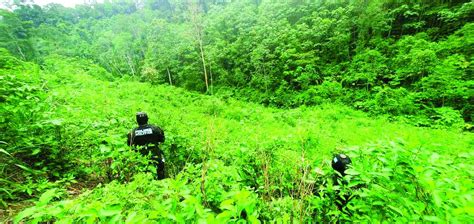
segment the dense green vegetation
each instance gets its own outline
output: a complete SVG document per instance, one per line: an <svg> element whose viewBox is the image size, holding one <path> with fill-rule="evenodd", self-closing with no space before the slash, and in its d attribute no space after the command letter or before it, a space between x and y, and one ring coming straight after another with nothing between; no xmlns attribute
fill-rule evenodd
<svg viewBox="0 0 474 224"><path fill-rule="evenodd" d="M53 4L42 7L17 3L13 12L0 9L0 221L26 222L133 223L178 222L230 223L351 222L435 222L470 223L474 221L473 148L472 124L474 85L472 66L474 38L474 4L470 1L330 1L185 1L150 0L146 1L114 1L71 9ZM166 155L169 178L161 181L154 180L147 159L127 147L125 134L135 125L134 114L138 111L148 111L151 121L166 130L166 141L163 146ZM330 161L335 152L343 152L352 158L353 164L346 177L347 185L334 186ZM343 212L337 209L335 202L338 195L354 196Z"/></svg>
<svg viewBox="0 0 474 224"><path fill-rule="evenodd" d="M129 220L127 222L140 223L145 220L229 222L243 219L242 210L246 212L248 221L319 221L324 222L349 219L348 214L341 214L334 206L334 189L324 183L330 181L331 169L328 162L335 151L345 152L355 160L351 183L364 183L369 187L362 189L348 189L359 197L350 202L354 219L413 221L471 221L472 209L472 134L462 134L456 131L423 129L389 122L385 118L374 119L341 105L327 105L317 108L305 107L289 110L275 109L225 98L203 96L172 87L154 86L125 79L111 82L93 77L98 73L85 61L49 56L42 71L32 65L16 61L24 68L21 72L8 71L15 75L18 88L15 94L11 93L1 116L12 120L5 133L14 133L16 142L10 142L7 149L13 156L3 168L10 180L4 179L3 191L2 200L6 202L30 195L39 198L34 207L26 209L16 218L33 221L60 220L67 222L74 220L84 222ZM136 175L147 169L145 160L126 146L124 133L134 126L133 115L136 110L144 110L153 115L152 120L164 128L167 135L166 148L172 178L161 181L152 180L151 175ZM65 197L85 183L108 183L71 200L52 202ZM38 79L34 81L23 74L35 73ZM319 193L313 195L309 194L314 190Z"/></svg>
<svg viewBox="0 0 474 224"><path fill-rule="evenodd" d="M116 78L131 75L153 83L165 83L203 92L218 92L269 105L292 108L301 105L317 105L328 102L339 102L375 114L386 113L397 116L402 115L418 126L432 126L433 122L451 125L461 118L468 122L472 121L473 107L472 55L474 44L473 30L474 4L470 1L399 1L385 0L363 1L352 0L338 1L198 1L123 1L70 8L52 4L45 7L19 5L13 14L2 12L5 21L2 45L18 56L40 62L51 53L88 59L102 66Z"/></svg>

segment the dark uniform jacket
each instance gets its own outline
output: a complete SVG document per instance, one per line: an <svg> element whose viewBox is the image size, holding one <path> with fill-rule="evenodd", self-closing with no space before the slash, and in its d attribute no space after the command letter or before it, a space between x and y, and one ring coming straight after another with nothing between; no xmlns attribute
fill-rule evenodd
<svg viewBox="0 0 474 224"><path fill-rule="evenodd" d="M145 146L149 144L153 144L158 145L159 143L163 143L165 139L164 133L162 129L156 126L148 124L144 125L141 125L138 127L134 129L129 133L128 132L128 137L127 144L130 146Z"/></svg>

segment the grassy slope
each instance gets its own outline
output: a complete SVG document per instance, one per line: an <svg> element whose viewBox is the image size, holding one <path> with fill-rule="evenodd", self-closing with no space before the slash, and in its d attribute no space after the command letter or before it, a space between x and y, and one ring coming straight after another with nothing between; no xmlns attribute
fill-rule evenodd
<svg viewBox="0 0 474 224"><path fill-rule="evenodd" d="M170 174L174 178L159 182L151 180L145 175L136 176L135 181L125 185L116 182L100 187L77 198L56 203L46 203L53 197L45 199L34 208L25 210L22 214L35 213L29 218L38 217L40 221L54 217L61 219L99 220L129 219L138 222L145 220L163 220L188 221L201 219L227 221L239 218L241 209L245 208L249 215L248 220L257 217L268 219L275 215L281 220L288 220L293 205L302 206L303 202L291 198L294 192L289 179L298 180L298 171L303 165L323 173L330 173L329 161L333 152L342 151L354 156L355 170L360 171L377 158L368 158L361 150L373 150L391 142L401 142L403 150L421 150L438 156L431 162L452 161L445 166L455 166L451 171L460 173L445 174L454 177L455 185L472 184L455 178L470 179L473 171L461 171L465 168L472 168L473 135L456 131L419 128L403 124L391 123L383 118L369 118L365 114L340 105L325 105L317 107L282 110L234 100L196 94L168 86L158 86L126 80L112 82L96 79L82 69L65 62L44 76L49 81L51 99L57 112L54 116L63 120L64 131L74 145L78 163L91 163L93 159L107 157L99 152L105 140L110 150L122 152L127 150L124 141L126 132L134 126L134 112L139 111L149 112L150 122L163 127L167 138L164 149L169 161L182 164L170 166ZM381 219L402 217L411 208L400 206L396 212L375 212L364 218ZM207 194L203 195L200 189L203 166L207 168L205 187ZM450 215L433 211L430 215L449 220ZM472 196L472 189L457 189L467 196ZM428 167L430 157L419 156ZM393 198L403 197L403 192L395 194ZM416 170L421 177L425 169ZM259 173L261 169L266 169L266 174ZM392 201L395 205L403 201ZM467 211L457 211L464 215ZM203 165L202 160L210 161ZM170 152L172 145L176 150ZM445 177L443 172L438 177Z"/></svg>

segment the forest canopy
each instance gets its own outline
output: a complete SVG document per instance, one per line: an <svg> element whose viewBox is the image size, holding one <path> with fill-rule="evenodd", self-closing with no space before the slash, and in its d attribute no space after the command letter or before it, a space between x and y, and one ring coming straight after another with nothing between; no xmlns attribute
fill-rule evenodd
<svg viewBox="0 0 474 224"><path fill-rule="evenodd" d="M434 121L448 125L462 117L464 121L471 122L473 114L473 32L474 5L472 1L398 1L385 0L363 1L358 0L336 1L262 1L258 0L220 1L117 0L99 4L79 5L75 8L66 8L58 4L50 4L43 7L29 4L15 4L12 11L2 11L1 46L20 58L42 64L48 55L55 54L91 60L105 69L115 77L132 76L144 81L157 84L168 84L202 92L227 94L268 105L290 108L302 105L317 105L327 102L340 102L374 114L403 115L412 119L416 125L429 126Z"/></svg>

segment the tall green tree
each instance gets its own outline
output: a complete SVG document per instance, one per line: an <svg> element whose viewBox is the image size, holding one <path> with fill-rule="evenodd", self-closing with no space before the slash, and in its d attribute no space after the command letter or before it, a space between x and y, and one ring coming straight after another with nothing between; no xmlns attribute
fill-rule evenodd
<svg viewBox="0 0 474 224"><path fill-rule="evenodd" d="M31 39L29 28L31 27L31 23L28 21L22 21L17 15L6 10L0 9L0 48L4 48L8 50L15 55L25 60L29 60L34 58L35 54L34 50L31 43Z"/></svg>

